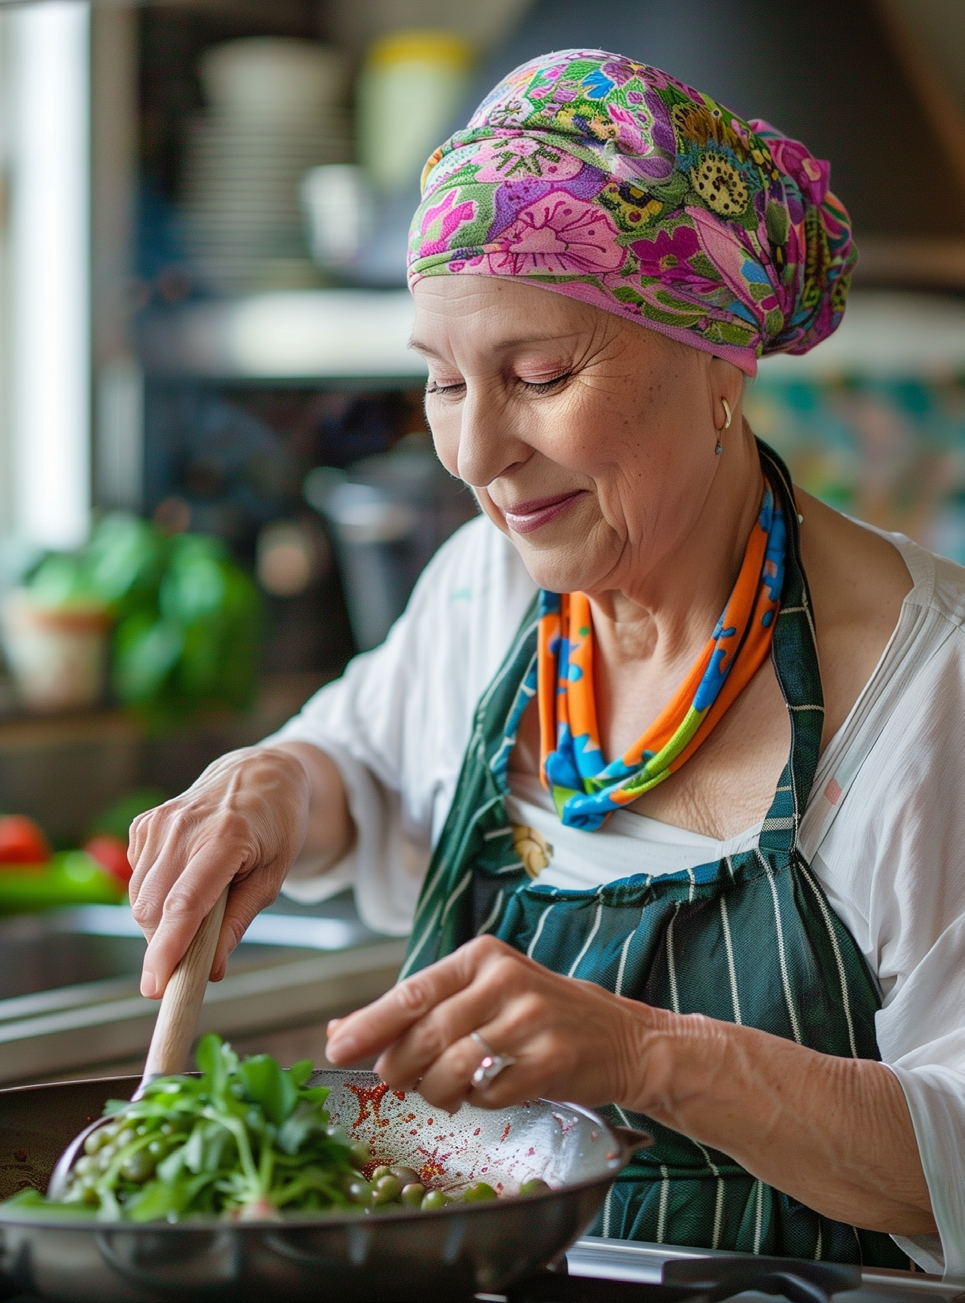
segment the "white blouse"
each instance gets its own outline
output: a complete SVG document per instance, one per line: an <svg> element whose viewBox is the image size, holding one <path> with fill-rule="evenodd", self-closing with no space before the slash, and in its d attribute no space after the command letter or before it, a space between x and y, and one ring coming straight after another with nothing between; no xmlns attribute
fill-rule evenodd
<svg viewBox="0 0 965 1303"><path fill-rule="evenodd" d="M965 694L965 570L896 535L888 535L909 567L913 583L888 646L852 711L823 754L801 829L801 845L832 905L851 932L879 983L883 1005L875 1020L880 1054L902 1083L915 1129L940 1235L896 1240L923 1267L965 1277ZM361 917L372 927L397 936L408 932L431 851L449 811L477 701L498 668L536 590L512 544L482 516L462 528L439 552L420 579L405 612L381 647L353 659L343 677L322 689L271 739L308 741L328 753L339 767L359 834L351 855L327 875L303 868L285 882L286 895L312 903L352 884ZM641 840L647 842L648 870L678 871L753 845L757 827L723 843L622 810L598 833L562 828L537 782L513 774L510 803L512 821L532 825L553 845L553 855L540 880L566 886L594 886L637 870Z"/></svg>

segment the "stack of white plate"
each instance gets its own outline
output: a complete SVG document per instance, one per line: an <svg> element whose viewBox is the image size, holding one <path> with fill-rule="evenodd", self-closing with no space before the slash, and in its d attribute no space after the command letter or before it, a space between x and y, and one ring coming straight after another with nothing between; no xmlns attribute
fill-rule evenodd
<svg viewBox="0 0 965 1303"><path fill-rule="evenodd" d="M183 237L200 281L216 292L230 294L262 289L301 288L319 283L307 246L299 192L300 179L310 167L351 161L352 125L342 104L347 74L338 52L320 43L279 38L254 38L215 47L204 54L199 71L210 107L189 124L181 183Z"/></svg>

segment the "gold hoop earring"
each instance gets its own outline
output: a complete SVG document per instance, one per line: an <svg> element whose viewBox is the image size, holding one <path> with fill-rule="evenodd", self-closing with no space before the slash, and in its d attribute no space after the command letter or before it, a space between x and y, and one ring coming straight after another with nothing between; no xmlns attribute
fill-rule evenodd
<svg viewBox="0 0 965 1303"><path fill-rule="evenodd" d="M728 401L723 397L721 400L726 416L726 420L723 429L729 429L732 421L732 413Z"/></svg>

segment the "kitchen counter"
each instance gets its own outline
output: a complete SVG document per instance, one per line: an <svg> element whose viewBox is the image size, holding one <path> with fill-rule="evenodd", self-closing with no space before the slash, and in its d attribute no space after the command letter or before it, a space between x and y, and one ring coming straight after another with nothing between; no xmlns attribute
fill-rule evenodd
<svg viewBox="0 0 965 1303"><path fill-rule="evenodd" d="M148 1046L158 1005L137 993L144 940L127 906L86 906L0 920L0 1082L4 1085L63 1076L90 1075L97 1066L139 1058ZM309 909L281 901L257 917L231 958L225 980L208 986L200 1018L200 1032L212 1031L248 1041L271 1040L280 1029L319 1025L377 997L393 984L404 956L405 941L372 933L359 921L347 895Z"/></svg>

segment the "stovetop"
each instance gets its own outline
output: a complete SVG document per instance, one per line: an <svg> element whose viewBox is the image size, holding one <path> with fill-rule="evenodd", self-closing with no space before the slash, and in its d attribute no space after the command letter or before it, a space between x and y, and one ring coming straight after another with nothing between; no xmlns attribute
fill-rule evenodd
<svg viewBox="0 0 965 1303"><path fill-rule="evenodd" d="M597 1303L721 1303L735 1299L782 1299L791 1303L871 1303L926 1303L965 1303L965 1282L950 1282L922 1273L898 1272L827 1263L680 1249L586 1236L568 1252L565 1273L542 1272L512 1288L506 1295L476 1295L480 1303Z"/></svg>
<svg viewBox="0 0 965 1303"><path fill-rule="evenodd" d="M683 1249L591 1237L576 1242L556 1271L543 1271L514 1286L504 1294L479 1293L464 1303L727 1303L766 1300L771 1303L853 1303L965 1303L965 1281L954 1282L921 1273L866 1269L845 1265ZM18 1295L4 1303L40 1303L34 1295ZM425 1303L440 1303L438 1295ZM183 1296L182 1303L195 1303Z"/></svg>

